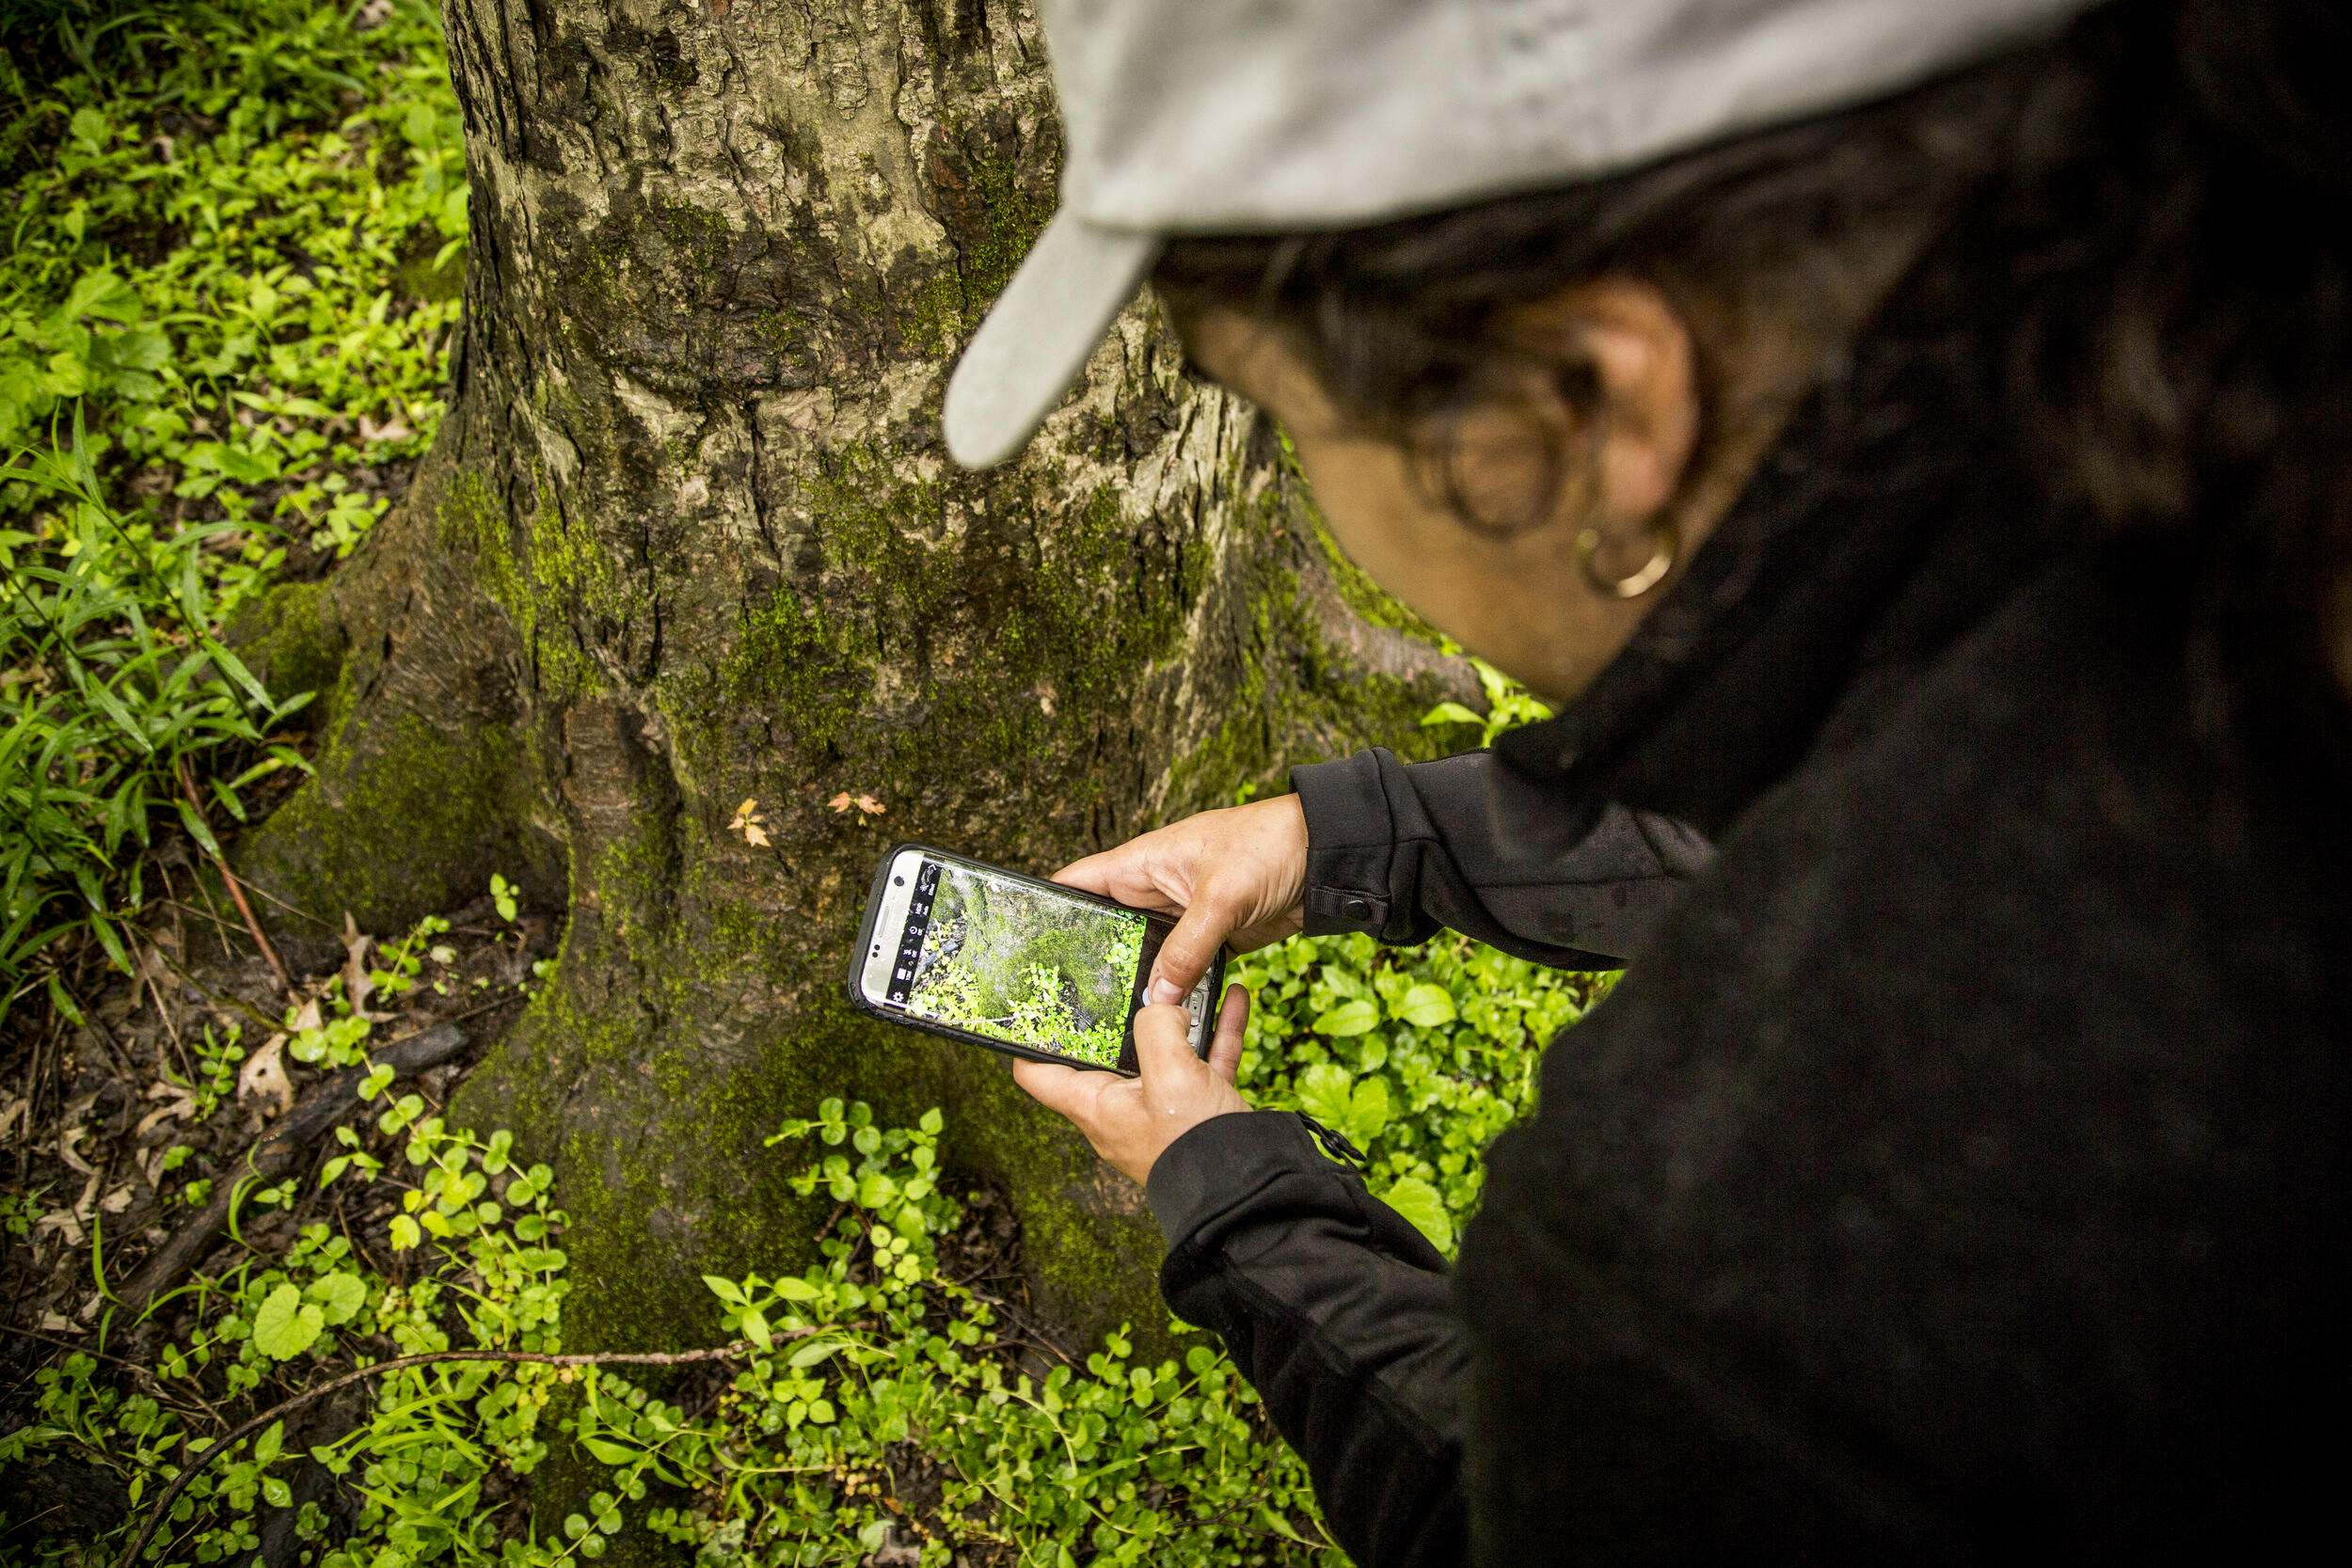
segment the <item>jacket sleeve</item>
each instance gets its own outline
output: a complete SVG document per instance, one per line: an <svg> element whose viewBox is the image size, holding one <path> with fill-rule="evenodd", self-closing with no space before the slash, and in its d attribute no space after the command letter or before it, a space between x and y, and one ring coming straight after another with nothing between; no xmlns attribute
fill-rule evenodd
<svg viewBox="0 0 2352 1568"><path fill-rule="evenodd" d="M1417 942L1448 927L1530 960L1562 968L1610 969L1628 963L1683 887L1711 859L1711 847L1700 832L1674 819L1608 802L1563 802L1557 784L1519 771L1497 752L1483 750L1411 766L1377 747L1336 761L1294 768L1289 776L1307 817L1308 855L1305 931L1311 935L1363 930L1391 943Z"/></svg>
<svg viewBox="0 0 2352 1568"><path fill-rule="evenodd" d="M1162 1292L1179 1317L1217 1332L1283 1436L1305 1458L1326 1521L1359 1568L1433 1568L1464 1560L1467 1538L1459 1478L1460 1410L1467 1373L1466 1340L1449 1305L1449 1278L1442 1257L1406 1220L1370 1195L1358 1173L1320 1153L1303 1117L1288 1113L1238 1111L1200 1123L1162 1152L1150 1173L1145 1195L1171 1246L1161 1275Z"/></svg>

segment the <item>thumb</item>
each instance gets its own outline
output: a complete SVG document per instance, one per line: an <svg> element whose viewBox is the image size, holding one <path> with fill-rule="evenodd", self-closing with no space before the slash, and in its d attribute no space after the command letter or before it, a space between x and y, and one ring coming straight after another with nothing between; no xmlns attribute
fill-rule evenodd
<svg viewBox="0 0 2352 1568"><path fill-rule="evenodd" d="M1233 927L1233 918L1219 900L1204 895L1187 907L1158 950L1153 966L1154 979L1145 997L1152 1004L1178 1004L1201 979Z"/></svg>
<svg viewBox="0 0 2352 1568"><path fill-rule="evenodd" d="M1136 1013L1134 1028L1138 1071L1148 1098L1158 1099L1184 1085L1188 1077L1205 1071L1205 1065L1190 1044L1190 1019L1184 1009L1172 1005L1152 1005Z"/></svg>
<svg viewBox="0 0 2352 1568"><path fill-rule="evenodd" d="M1085 1107L1100 1085L1091 1081L1101 1077L1071 1067L1027 1059L1015 1059L1011 1074L1020 1086L1046 1108L1074 1119Z"/></svg>

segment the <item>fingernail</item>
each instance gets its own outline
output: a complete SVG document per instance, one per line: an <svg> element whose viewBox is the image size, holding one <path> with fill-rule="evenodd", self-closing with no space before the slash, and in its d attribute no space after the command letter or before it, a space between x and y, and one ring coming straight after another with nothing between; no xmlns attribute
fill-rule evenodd
<svg viewBox="0 0 2352 1568"><path fill-rule="evenodd" d="M1163 977L1155 977L1148 990L1147 1001L1152 1005L1173 1005L1181 1000L1183 993L1175 984Z"/></svg>

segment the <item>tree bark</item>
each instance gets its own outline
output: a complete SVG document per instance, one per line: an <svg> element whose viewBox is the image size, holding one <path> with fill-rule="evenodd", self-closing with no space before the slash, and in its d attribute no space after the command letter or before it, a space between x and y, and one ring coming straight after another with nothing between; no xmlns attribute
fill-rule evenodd
<svg viewBox="0 0 2352 1568"><path fill-rule="evenodd" d="M288 903L383 929L476 895L498 870L568 920L556 974L464 1088L453 1114L553 1161L570 1224L569 1347L670 1346L716 1338L719 1318L696 1275L798 1266L814 1221L763 1135L830 1093L870 1100L887 1117L946 1107L953 1161L1009 1191L1042 1301L1074 1330L1161 1320L1150 1283L1158 1247L1132 1190L1013 1087L999 1057L863 1022L845 1006L848 952L873 865L890 841L916 837L1039 871L1369 740L1410 741L1421 710L1475 686L1338 563L1257 418L1188 382L1149 301L1129 310L1026 457L986 476L956 471L938 439L939 400L953 356L1053 205L1059 147L1041 40L1025 10L993 0L446 0L452 69L465 110L472 195L465 325L445 427L410 496L345 571L283 619L279 662L334 669L316 777L243 846L242 871ZM728 831L744 800L758 801L769 846ZM882 816L828 805L840 793L873 796Z"/></svg>

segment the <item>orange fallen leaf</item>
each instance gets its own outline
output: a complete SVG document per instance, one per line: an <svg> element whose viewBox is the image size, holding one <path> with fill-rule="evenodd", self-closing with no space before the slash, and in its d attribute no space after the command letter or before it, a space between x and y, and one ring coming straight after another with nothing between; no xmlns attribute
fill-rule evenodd
<svg viewBox="0 0 2352 1568"><path fill-rule="evenodd" d="M861 812L869 815L882 815L885 810L884 805L869 794L860 794L855 799L855 804Z"/></svg>
<svg viewBox="0 0 2352 1568"><path fill-rule="evenodd" d="M847 812L852 804L852 799L846 790L837 794L825 803L837 814Z"/></svg>

